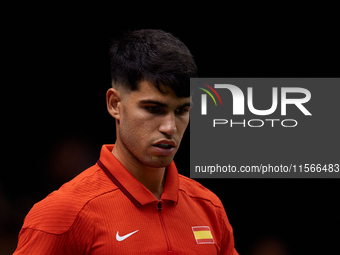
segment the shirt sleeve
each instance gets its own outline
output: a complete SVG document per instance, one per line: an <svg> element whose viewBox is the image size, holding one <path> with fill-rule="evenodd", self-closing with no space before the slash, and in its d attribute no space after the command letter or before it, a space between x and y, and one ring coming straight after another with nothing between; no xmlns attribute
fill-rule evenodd
<svg viewBox="0 0 340 255"><path fill-rule="evenodd" d="M81 211L73 223L68 229L61 233L55 233L47 229L37 227L37 228L24 227L30 223L26 223L19 233L18 244L16 249L13 255L22 255L26 254L35 255L68 255L89 254L92 246L94 233L94 227L93 220L86 215Z"/></svg>
<svg viewBox="0 0 340 255"><path fill-rule="evenodd" d="M38 255L49 254L53 255L62 254L73 254L67 251L66 247L72 248L72 246L68 240L66 234L59 235L47 233L43 231L39 230L29 229L23 229L20 231L17 248L14 253L14 255L32 254ZM74 253L75 254L79 253Z"/></svg>

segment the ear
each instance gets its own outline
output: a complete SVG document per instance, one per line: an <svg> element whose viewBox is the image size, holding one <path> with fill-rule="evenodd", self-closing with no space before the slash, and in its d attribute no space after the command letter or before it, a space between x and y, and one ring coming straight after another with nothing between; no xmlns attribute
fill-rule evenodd
<svg viewBox="0 0 340 255"><path fill-rule="evenodd" d="M120 118L120 110L119 105L121 102L121 97L119 93L116 89L112 88L111 88L107 91L106 95L107 109L110 115L116 119L117 120L121 119Z"/></svg>

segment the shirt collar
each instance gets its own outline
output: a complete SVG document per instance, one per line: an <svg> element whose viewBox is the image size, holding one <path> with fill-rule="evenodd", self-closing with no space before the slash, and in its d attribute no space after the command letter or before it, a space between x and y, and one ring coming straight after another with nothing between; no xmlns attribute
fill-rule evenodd
<svg viewBox="0 0 340 255"><path fill-rule="evenodd" d="M111 180L131 201L135 206L139 207L146 204L158 201L152 193L129 172L112 153L113 145L103 145L101 150L100 157L97 163L100 168L104 171ZM177 203L178 197L179 181L177 169L173 160L170 165L167 167L166 176L163 192L161 196L161 200L169 200L173 201Z"/></svg>

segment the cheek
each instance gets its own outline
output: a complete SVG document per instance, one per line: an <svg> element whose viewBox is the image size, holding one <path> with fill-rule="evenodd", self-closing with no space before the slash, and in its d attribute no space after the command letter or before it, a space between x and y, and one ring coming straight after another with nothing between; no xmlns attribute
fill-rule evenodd
<svg viewBox="0 0 340 255"><path fill-rule="evenodd" d="M189 123L189 117L182 119L178 121L177 128L179 135L182 137Z"/></svg>
<svg viewBox="0 0 340 255"><path fill-rule="evenodd" d="M155 122L151 120L149 120L141 113L137 111L133 112L126 112L121 120L121 129L120 133L127 139L141 145L142 144L148 140L150 140L151 135Z"/></svg>

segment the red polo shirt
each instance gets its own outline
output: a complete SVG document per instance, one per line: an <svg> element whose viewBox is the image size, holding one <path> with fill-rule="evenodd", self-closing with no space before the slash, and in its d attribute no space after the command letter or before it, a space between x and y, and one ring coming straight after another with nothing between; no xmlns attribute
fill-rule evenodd
<svg viewBox="0 0 340 255"><path fill-rule="evenodd" d="M26 217L19 235L18 245L14 254L60 254L64 255L91 254L95 255L112 254L122 255L127 254L196 254L239 254L235 251L233 232L222 204L218 197L195 181L179 174L173 161L168 167L166 179L161 199L157 200L154 195L129 173L119 161L111 153L113 145L104 145L101 151L100 159L95 165L86 170L38 203L34 205Z"/></svg>

